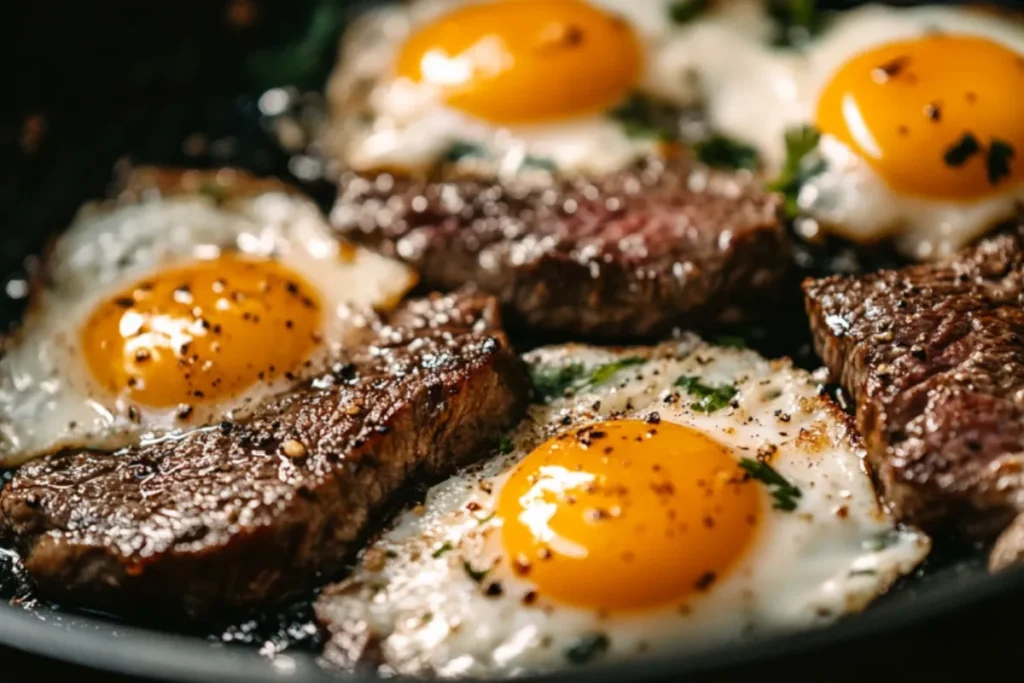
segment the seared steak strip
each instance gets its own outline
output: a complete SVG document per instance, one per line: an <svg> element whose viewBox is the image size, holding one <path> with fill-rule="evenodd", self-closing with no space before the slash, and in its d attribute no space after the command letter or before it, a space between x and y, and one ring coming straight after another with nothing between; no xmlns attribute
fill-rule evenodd
<svg viewBox="0 0 1024 683"><path fill-rule="evenodd" d="M1003 529L1024 506L1024 274L1024 256L1020 237L1004 234L945 262L890 270L859 277L831 277L803 284L816 347L833 376L854 397L857 423L865 438L868 458L895 513L904 520L932 529L950 528L975 538L988 538Z"/></svg>
<svg viewBox="0 0 1024 683"><path fill-rule="evenodd" d="M552 184L528 185L521 180L454 178L441 181L413 180L384 173L374 176L344 173L331 222L343 237L406 261L420 271L424 285L451 290L469 283L497 296L519 322L533 327L610 337L631 337L665 332L675 325L695 326L720 321L735 321L771 295L787 264L784 231L778 217L779 200L736 175L695 167L687 157L666 162L657 161L594 181L561 179Z"/></svg>
<svg viewBox="0 0 1024 683"><path fill-rule="evenodd" d="M297 593L338 572L352 544L395 492L417 475L434 476L478 453L524 410L529 389L524 368L497 325L493 299L482 297L437 297L408 304L386 323L369 324L348 363L337 364L332 373L267 404L251 421L228 423L117 454L78 452L50 456L23 466L0 497L0 531L14 540L40 593L63 602L126 613L192 618L228 613Z"/></svg>

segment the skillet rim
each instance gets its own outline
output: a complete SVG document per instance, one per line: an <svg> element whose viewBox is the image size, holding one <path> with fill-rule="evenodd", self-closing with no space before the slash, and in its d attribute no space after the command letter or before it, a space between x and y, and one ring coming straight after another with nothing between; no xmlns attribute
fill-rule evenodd
<svg viewBox="0 0 1024 683"><path fill-rule="evenodd" d="M250 645L222 646L198 637L156 631L82 615L27 610L0 603L0 643L23 652L105 672L173 682L276 683L291 680L326 682L421 681L413 678L380 678L374 675L331 672L318 664L319 657L311 652L283 652L276 661L263 657ZM952 577L942 578L909 600L893 596L863 613L851 616L833 625L752 641L740 646L730 642L699 652L598 664L515 679L537 683L611 683L617 681L649 681L705 673L724 674L737 667L771 662L780 658L803 655L831 646L853 647L857 641L946 616L998 598L1024 595L1024 566L995 575L976 573L961 583ZM59 649L55 649L54 640L60 639Z"/></svg>
<svg viewBox="0 0 1024 683"><path fill-rule="evenodd" d="M278 682L288 680L369 682L381 680L375 676L336 674L319 667L313 653L284 653L294 664L294 669L275 665L249 645L220 646L198 637L172 634L83 615L26 610L0 602L0 644L35 655L111 673L170 681ZM961 582L949 577L937 578L911 600L892 596L867 612L847 618L834 625L739 645L727 644L695 653L588 666L523 679L540 683L637 681L711 672L719 673L740 666L806 653L829 646L854 644L859 639L885 634L999 598L1024 597L1024 567L992 576L977 571ZM386 3L373 0L349 0L344 8L345 21L372 6ZM892 2L888 4L960 4L955 0L932 0L928 3ZM1023 10L1018 3L996 1L1000 4Z"/></svg>

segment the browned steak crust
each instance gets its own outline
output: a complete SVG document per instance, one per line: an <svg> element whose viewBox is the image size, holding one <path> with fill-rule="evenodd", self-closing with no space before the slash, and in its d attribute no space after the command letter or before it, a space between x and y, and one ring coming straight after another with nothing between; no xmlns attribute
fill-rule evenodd
<svg viewBox="0 0 1024 683"><path fill-rule="evenodd" d="M0 529L15 541L41 594L64 602L116 611L198 618L230 612L299 592L339 570L351 545L394 492L417 474L435 475L481 451L524 411L529 389L524 367L496 326L495 303L490 297L448 297L412 302L385 323L369 325L359 348L331 373L265 406L252 420L219 426L113 455L80 452L52 456L24 465L0 497Z"/></svg>
<svg viewBox="0 0 1024 683"><path fill-rule="evenodd" d="M1008 235L995 237L945 263L919 265L857 277L832 277L803 284L816 348L833 375L856 401L856 421L865 439L869 461L898 517L931 529L952 528L973 537L986 537L1001 530L1024 504L1024 260L1020 237Z"/></svg>
<svg viewBox="0 0 1024 683"><path fill-rule="evenodd" d="M520 323L540 328L611 337L653 335L677 325L697 326L716 321L737 319L767 297L781 278L788 259L777 197L762 192L736 175L695 167L687 157L666 162L652 161L643 169L632 169L594 181L561 180L545 188L466 178L424 182L386 174L372 176L344 173L331 221L342 236L408 262L421 271L422 282L431 287L450 290L469 283L497 296Z"/></svg>

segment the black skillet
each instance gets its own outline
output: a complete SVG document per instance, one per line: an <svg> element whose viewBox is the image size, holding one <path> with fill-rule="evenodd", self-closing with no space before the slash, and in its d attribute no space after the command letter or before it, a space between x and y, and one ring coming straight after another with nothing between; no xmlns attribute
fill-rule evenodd
<svg viewBox="0 0 1024 683"><path fill-rule="evenodd" d="M32 3L4 3L0 13L0 239L0 285L23 278L46 240L65 226L82 201L103 196L119 163L155 163L201 167L233 165L290 179L328 207L331 187L305 173L301 164L275 144L272 120L260 112L259 96L272 87L293 87L291 116L317 110L317 93L333 62L338 34L357 4L324 0L188 0L154 3L118 1L80 3L39 1ZM171 680L226 681L338 680L317 664L318 636L311 626L308 602L239 622L183 633L128 625L102 615L77 614L33 602L14 555L0 548L0 646L117 673ZM1024 604L1024 571L989 577L979 551L941 548L926 565L866 612L826 629L757 643L726 647L694 656L653 659L562 674L552 679L584 681L665 680L730 672L780 671L799 678L801 664L826 661L845 664L817 674L842 679L872 658L870 647L913 640L908 633L926 634L929 623L947 629L963 614L972 619L986 618L999 604ZM751 344L770 355L791 355L804 365L815 366L797 297L780 306L775 324L747 335ZM803 260L803 274L831 270L839 263L854 269L886 261L831 260L816 252ZM0 322L15 324L24 303L16 284L0 291ZM516 342L523 348L551 340L520 335ZM264 653L273 648L285 650L272 659Z"/></svg>

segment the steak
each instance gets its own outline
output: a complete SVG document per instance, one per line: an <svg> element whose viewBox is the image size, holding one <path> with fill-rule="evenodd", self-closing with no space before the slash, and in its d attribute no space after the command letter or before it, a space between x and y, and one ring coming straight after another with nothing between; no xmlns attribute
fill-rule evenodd
<svg viewBox="0 0 1024 683"><path fill-rule="evenodd" d="M884 494L898 518L928 529L954 531L972 538L988 539L1000 531L1024 508L1024 252L1020 235L998 235L944 262L918 265L856 277L835 276L803 283L816 348L834 377L851 395L856 405L856 421L865 439L868 461L879 479ZM1003 556L1013 554L1004 546Z"/></svg>
<svg viewBox="0 0 1024 683"><path fill-rule="evenodd" d="M525 369L499 329L493 298L480 296L437 296L407 304L388 321L368 322L354 351L327 374L261 407L251 419L218 425L115 454L75 452L52 455L23 466L0 496L0 530L15 542L41 595L71 604L130 614L190 619L218 616L294 595L340 571L353 544L398 490L419 476L432 478L485 450L525 409L530 389Z"/></svg>
<svg viewBox="0 0 1024 683"><path fill-rule="evenodd" d="M741 320L770 298L789 261L778 196L765 193L740 175L707 169L682 156L666 161L656 161L595 180L557 179L552 183L499 182L492 178L454 177L444 180L420 180L388 174L343 173L331 221L342 237L408 262L421 272L422 283L446 291L470 284L498 297L514 321L531 327L597 336L622 338L655 335L678 325L690 327Z"/></svg>

